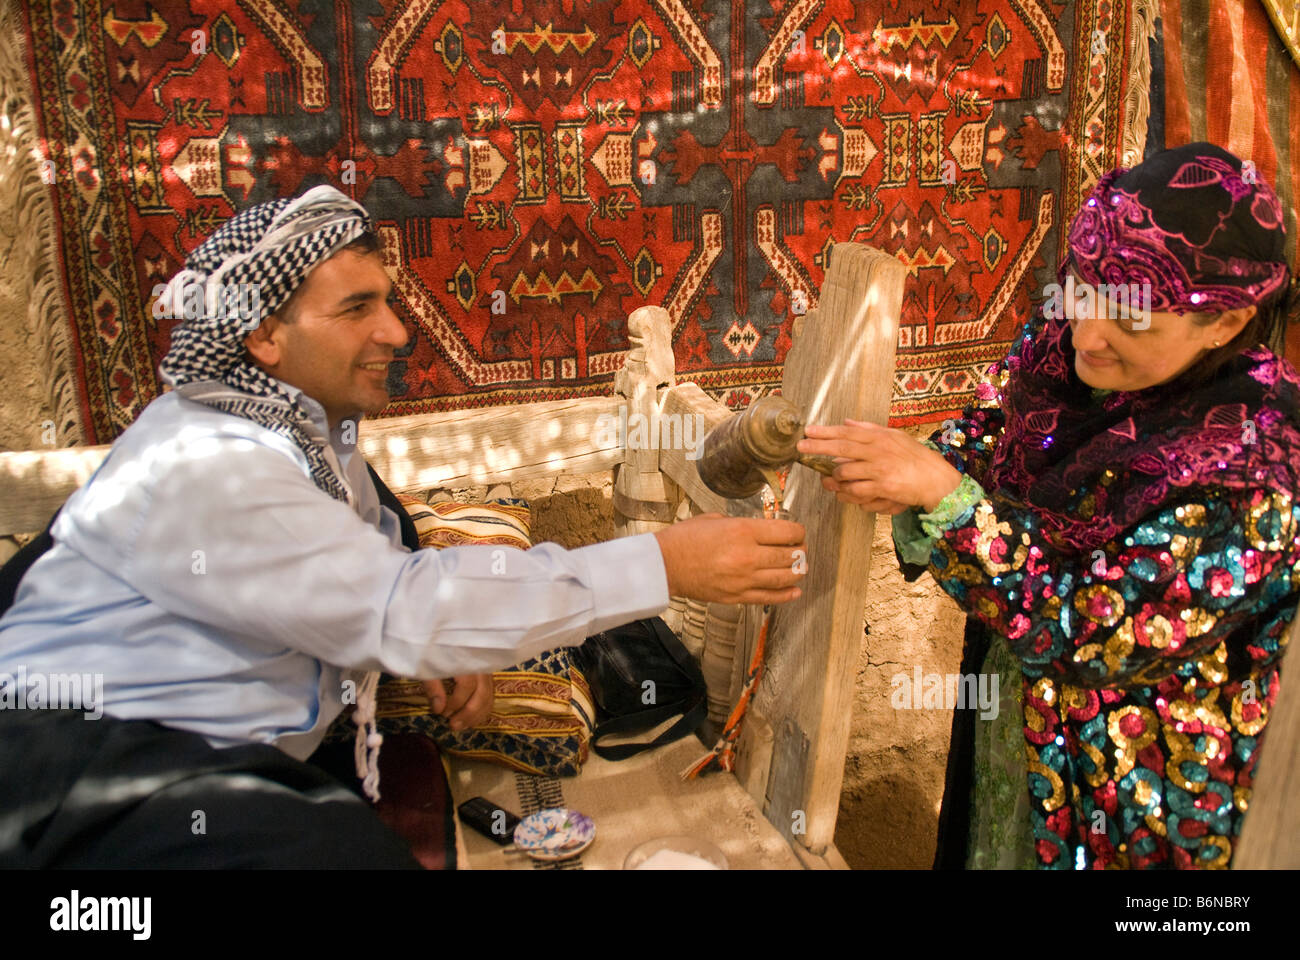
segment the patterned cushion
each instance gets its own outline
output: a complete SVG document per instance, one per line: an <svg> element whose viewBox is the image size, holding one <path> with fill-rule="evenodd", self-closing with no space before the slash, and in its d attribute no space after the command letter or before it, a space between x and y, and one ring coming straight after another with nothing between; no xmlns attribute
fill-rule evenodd
<svg viewBox="0 0 1300 960"><path fill-rule="evenodd" d="M429 713L429 703L418 680L383 675L378 690L376 708L380 733L419 733L430 737L447 753L500 764L523 772L555 776L576 775L586 759L596 711L586 679L572 662L571 648L558 648L493 675L495 703L491 715L478 727L454 733L444 718ZM525 500L504 499L478 504L443 502L430 504L411 496L397 495L416 526L422 548L433 549L472 544L509 546L524 549L530 548L530 508ZM328 739L352 735L351 725L341 718L331 729Z"/></svg>
<svg viewBox="0 0 1300 960"><path fill-rule="evenodd" d="M588 756L595 707L585 678L570 660L571 648L560 648L493 675L495 701L492 713L481 725L461 732L451 731L444 718L431 714L419 682L386 677L379 687L377 705L378 726L381 732L418 732L429 736L448 754L497 763L523 772L553 776L576 775Z"/></svg>
<svg viewBox="0 0 1300 960"><path fill-rule="evenodd" d="M532 546L530 535L530 507L524 499L501 499L482 504L468 504L449 501L429 504L409 495L397 495L416 527L422 548L442 549L446 547L473 544L497 544L526 549Z"/></svg>

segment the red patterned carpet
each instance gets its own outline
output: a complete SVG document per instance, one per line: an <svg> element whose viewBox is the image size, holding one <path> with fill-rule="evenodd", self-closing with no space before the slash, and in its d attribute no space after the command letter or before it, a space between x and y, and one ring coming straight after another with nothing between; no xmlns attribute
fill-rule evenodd
<svg viewBox="0 0 1300 960"><path fill-rule="evenodd" d="M378 222L412 339L391 375L392 414L605 393L626 345L626 314L644 302L663 303L674 318L677 369L734 407L778 382L794 313L813 303L834 241L863 240L895 253L909 265L893 414L896 425L933 420L958 410L984 365L1000 356L1055 262L1061 229L1086 187L1119 157L1128 43L1125 4L1104 0L768 0L537 0L533 2L170 0L29 0L29 54L62 242L71 334L79 363L86 442L111 441L159 391L156 366L168 343L170 322L152 319L149 295L215 227L242 207L328 181L364 203Z"/></svg>

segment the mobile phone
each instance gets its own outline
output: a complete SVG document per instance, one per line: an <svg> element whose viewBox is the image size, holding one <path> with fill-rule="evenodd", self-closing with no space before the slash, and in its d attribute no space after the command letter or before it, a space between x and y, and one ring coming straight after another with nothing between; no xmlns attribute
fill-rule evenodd
<svg viewBox="0 0 1300 960"><path fill-rule="evenodd" d="M458 813L462 822L497 843L503 845L512 845L515 828L520 823L520 817L481 796L472 798L458 806Z"/></svg>

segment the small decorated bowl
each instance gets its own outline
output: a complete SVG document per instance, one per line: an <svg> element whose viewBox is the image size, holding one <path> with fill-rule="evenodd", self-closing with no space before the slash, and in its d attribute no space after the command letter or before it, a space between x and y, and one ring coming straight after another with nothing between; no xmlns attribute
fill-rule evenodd
<svg viewBox="0 0 1300 960"><path fill-rule="evenodd" d="M595 826L591 819L578 811L565 808L553 808L540 811L524 818L514 830L514 844L533 858L541 860L562 860L577 856L591 844L595 835Z"/></svg>

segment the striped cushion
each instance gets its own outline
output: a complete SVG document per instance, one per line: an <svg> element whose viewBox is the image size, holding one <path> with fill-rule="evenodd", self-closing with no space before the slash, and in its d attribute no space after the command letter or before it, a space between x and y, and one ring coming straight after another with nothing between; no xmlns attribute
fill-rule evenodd
<svg viewBox="0 0 1300 960"><path fill-rule="evenodd" d="M524 549L531 547L530 510L527 501L519 499L502 499L480 504L447 501L428 504L414 497L398 494L397 499L402 503L415 525L422 548L442 549L446 547L476 544L506 545Z"/></svg>

